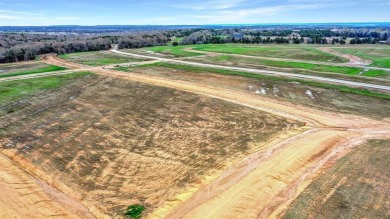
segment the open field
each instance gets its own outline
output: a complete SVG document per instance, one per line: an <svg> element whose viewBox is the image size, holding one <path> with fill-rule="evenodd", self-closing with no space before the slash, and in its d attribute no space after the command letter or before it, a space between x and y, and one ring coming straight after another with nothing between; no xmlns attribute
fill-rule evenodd
<svg viewBox="0 0 390 219"><path fill-rule="evenodd" d="M122 56L106 52L99 51L101 52L87 52L75 53L60 55L60 57L69 61L85 65L92 66L100 66L112 64L126 63L135 62L145 61L145 59L134 58L130 57Z"/></svg>
<svg viewBox="0 0 390 219"><path fill-rule="evenodd" d="M54 207L49 206L47 212L52 212L59 197L64 197L67 212L63 212L63 217L78 217L85 209L96 218L122 218L125 210L129 205L138 204L147 208L143 216L150 218L204 218L206 211L208 218L266 218L280 215L287 210L289 205L325 167L331 166L333 160L353 148L356 140L389 137L390 106L389 93L372 91L338 85L238 71L227 68L217 68L176 64L162 61L162 63L139 62L134 67L109 65L88 67L86 62L63 60L51 54L41 58L45 63L72 68L69 72L84 71L94 72L71 73L61 76L4 82L3 98L0 102L0 155L22 168L36 180L40 180L36 189L46 191L53 189L58 192L48 197ZM0 194L0 201L8 200ZM90 58L99 63L99 59Z"/></svg>
<svg viewBox="0 0 390 219"><path fill-rule="evenodd" d="M42 62L25 62L27 63L22 63L4 64L0 65L0 78L4 77L8 77L22 75L32 74L49 72L65 70L66 68L61 67L52 65L49 65Z"/></svg>
<svg viewBox="0 0 390 219"><path fill-rule="evenodd" d="M151 51L172 54L178 56L193 56L197 55L196 50L210 52L233 54L256 56L262 57L281 58L304 60L311 61L333 62L340 63L348 61L332 54L326 53L317 49L313 46L309 45L297 45L299 46L291 45L262 45L228 44L204 44L202 45L196 45L180 46L172 48L173 47L157 47L147 48L144 50L149 50ZM190 47L193 51L190 52L185 49L189 49Z"/></svg>
<svg viewBox="0 0 390 219"><path fill-rule="evenodd" d="M390 117L390 99L376 98L371 98L368 96L375 95L367 91L367 97L361 95L353 94L353 92L361 93L361 90L349 88L343 92L339 92L344 88L336 86L334 87L328 85L321 88L320 84L312 84L318 86L311 86L311 83L298 82L297 80L290 80L257 75L252 75L248 73L239 74L239 73L230 71L181 65L161 63L156 64L126 68L119 68L120 70L125 71L169 78L175 80L191 81L226 88L233 90L242 91L254 94L258 96L263 96L305 105L325 110L349 113L379 118Z"/></svg>
<svg viewBox="0 0 390 219"><path fill-rule="evenodd" d="M356 48L354 47L350 47L334 48L334 50L338 51L343 53L350 54L360 57L364 59L371 60L372 62L371 66L381 67L386 68L390 68L390 47L385 45L386 46L369 46Z"/></svg>
<svg viewBox="0 0 390 219"><path fill-rule="evenodd" d="M253 150L263 150L266 142L287 130L291 130L303 124L241 106L219 100L171 89L102 76L81 77L51 91L17 98L1 107L5 111L0 121L0 138L1 152L10 157L25 157L32 165L45 172L45 177L59 185L63 184L73 192L69 195L89 207L96 206L95 215L104 214L112 216L121 215L126 207L131 204L141 204L147 207L147 211L151 211L184 190L188 185L197 183L204 177L216 171L226 168L225 164L244 157ZM16 104L18 108L11 111L6 110ZM18 81L23 86L24 81Z"/></svg>
<svg viewBox="0 0 390 219"><path fill-rule="evenodd" d="M390 211L390 205L388 201L390 198L390 187L389 183L390 179L390 164L389 160L390 152L390 140L371 140L366 143L355 148L344 157L339 160L327 171L312 182L291 205L284 217L289 219L304 218L388 218Z"/></svg>

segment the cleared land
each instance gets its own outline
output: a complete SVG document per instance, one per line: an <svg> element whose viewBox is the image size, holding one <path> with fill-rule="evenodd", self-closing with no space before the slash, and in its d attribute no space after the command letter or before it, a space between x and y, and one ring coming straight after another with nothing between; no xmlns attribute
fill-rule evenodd
<svg viewBox="0 0 390 219"><path fill-rule="evenodd" d="M372 62L371 66L373 66L385 68L390 68L390 47L385 45L381 46L360 47L358 48L352 47L334 48L334 50L347 54L351 54L362 58L367 60L371 60Z"/></svg>
<svg viewBox="0 0 390 219"><path fill-rule="evenodd" d="M332 160L343 154L354 146L353 142L376 138L390 137L388 95L342 86L253 74L231 70L162 63L120 68L122 72L113 70L114 65L99 67L92 67L63 60L53 56L44 56L43 60L48 63L80 70L89 70L99 74L83 73L63 75L55 85L29 90L48 79L39 78L31 85L18 81L8 82L9 98L0 103L0 137L1 153L30 173L61 192L80 205L70 209L88 209L95 217L122 217L127 205L140 204L146 206L145 216L152 218L204 218L205 214L210 218L267 218L282 214L288 206Z"/></svg>
<svg viewBox="0 0 390 219"><path fill-rule="evenodd" d="M286 130L300 125L300 123L276 117L272 115L223 101L171 89L101 76L84 76L48 93L40 93L2 105L3 113L0 124L1 129L0 136L3 153L10 157L22 156L45 173L46 179L71 190L70 196L90 207L95 206L94 214L121 215L126 207L131 204L143 204L150 211L172 198L191 184L195 184L212 172L226 168L224 164L242 158L253 150L260 150L267 141ZM7 110L16 105L19 109Z"/></svg>
<svg viewBox="0 0 390 219"><path fill-rule="evenodd" d="M354 90L347 90L344 92L340 92L344 87L318 87L292 80L287 80L257 75L243 74L241 75L234 72L215 69L179 65L162 63L156 63L156 64L126 68L117 68L123 71L161 77L179 81L184 81L195 82L252 94L258 97L269 97L288 102L301 104L319 109L331 111L348 113L378 118L383 118L390 117L390 99L376 98L371 98L369 93L365 96L353 94Z"/></svg>
<svg viewBox="0 0 390 219"><path fill-rule="evenodd" d="M388 200L390 200L390 164L389 160L390 152L390 140L370 140L370 141L353 149L349 154L339 160L327 171L312 182L307 188L292 204L284 217L289 219L302 218L389 218L390 206Z"/></svg>
<svg viewBox="0 0 390 219"><path fill-rule="evenodd" d="M17 76L21 75L34 74L39 73L52 72L57 71L66 70L66 68L53 65L49 65L42 62L25 62L27 63L9 64L4 64L0 65L0 78L7 77Z"/></svg>
<svg viewBox="0 0 390 219"><path fill-rule="evenodd" d="M145 61L145 59L143 59L128 57L115 54L103 51L104 52L101 51L97 52L87 52L75 53L60 55L60 58L62 58L69 61L81 64L91 66L102 66L112 64L128 63Z"/></svg>

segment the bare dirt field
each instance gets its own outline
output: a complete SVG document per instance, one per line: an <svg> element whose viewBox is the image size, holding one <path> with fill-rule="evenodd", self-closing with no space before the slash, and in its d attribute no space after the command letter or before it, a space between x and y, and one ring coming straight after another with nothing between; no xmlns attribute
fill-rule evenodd
<svg viewBox="0 0 390 219"><path fill-rule="evenodd" d="M28 97L21 108L5 115L0 121L0 144L3 148L1 152L30 173L84 206L97 218L121 217L126 206L139 203L148 207L143 216L151 218L206 218L254 218L279 218L315 178L328 170L336 160L346 154L357 145L369 139L390 138L387 100L354 95L345 97L337 91L316 90L297 83L272 83L266 80L211 74L204 72L182 72L178 69L155 67L130 68L128 73L99 67L93 68L48 56L43 60L48 63L82 70L86 69L96 72L101 76L84 77L54 91ZM378 105L379 109L359 109L358 104L363 108Z"/></svg>
<svg viewBox="0 0 390 219"><path fill-rule="evenodd" d="M327 171L322 175L315 179L311 185L294 201L283 218L293 219L298 218L386 218L390 217L390 193L389 195L390 187L389 183L390 179L390 163L388 159L390 155L390 140L371 140L357 147L351 152L339 160Z"/></svg>
<svg viewBox="0 0 390 219"><path fill-rule="evenodd" d="M268 145L266 143L287 130L291 130L303 124L227 102L171 89L101 76L90 76L76 81L50 93L31 96L23 101L23 107L2 117L0 121L2 153L11 158L22 156L44 173L44 178L52 186L62 189L73 198L88 207L94 215L120 216L129 204L141 204L146 206L148 212L160 206L163 202L171 199L191 184L201 183L203 177L224 169L226 164L243 158L252 151L265 150Z"/></svg>

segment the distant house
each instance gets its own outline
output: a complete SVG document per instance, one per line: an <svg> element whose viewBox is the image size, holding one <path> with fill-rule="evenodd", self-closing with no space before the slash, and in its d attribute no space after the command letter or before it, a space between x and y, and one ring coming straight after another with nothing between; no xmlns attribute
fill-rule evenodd
<svg viewBox="0 0 390 219"><path fill-rule="evenodd" d="M295 32L293 32L293 33L288 36L288 37L290 40L296 38L301 38L300 34Z"/></svg>
<svg viewBox="0 0 390 219"><path fill-rule="evenodd" d="M241 40L244 38L244 34L240 33L234 33L232 36L234 41L235 39L236 41Z"/></svg>

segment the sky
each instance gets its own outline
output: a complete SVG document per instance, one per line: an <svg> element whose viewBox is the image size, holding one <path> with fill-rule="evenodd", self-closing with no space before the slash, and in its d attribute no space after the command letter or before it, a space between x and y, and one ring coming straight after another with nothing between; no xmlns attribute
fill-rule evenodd
<svg viewBox="0 0 390 219"><path fill-rule="evenodd" d="M205 0L201 1L189 0L185 1L173 0L48 0L0 0L0 26L25 26L30 25L34 26L47 25L190 25L213 24L251 24L274 23L316 23L339 22L390 22L390 0L256 0Z"/></svg>

